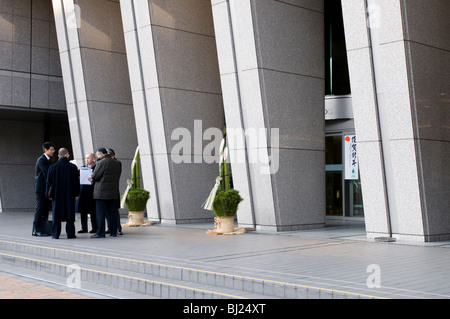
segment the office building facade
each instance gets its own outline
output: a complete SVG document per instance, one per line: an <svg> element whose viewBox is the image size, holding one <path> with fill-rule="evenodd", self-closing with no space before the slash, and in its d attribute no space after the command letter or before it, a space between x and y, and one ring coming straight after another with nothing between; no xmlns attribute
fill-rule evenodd
<svg viewBox="0 0 450 319"><path fill-rule="evenodd" d="M135 148L139 146L144 187L152 194L146 210L148 219L172 224L210 222L213 214L201 208L218 175L218 148L222 132L227 131L233 185L244 198L237 215L238 225L266 231L286 231L324 227L329 219L364 221L368 238L395 237L401 240L434 241L450 239L450 117L449 113L450 79L450 3L446 0L184 0L1 0L0 13L0 149L0 198L2 211L32 210L34 206L33 181L34 164L44 140L68 147L77 163L83 164L85 154L101 147L113 147L124 168L121 184L125 189Z"/></svg>

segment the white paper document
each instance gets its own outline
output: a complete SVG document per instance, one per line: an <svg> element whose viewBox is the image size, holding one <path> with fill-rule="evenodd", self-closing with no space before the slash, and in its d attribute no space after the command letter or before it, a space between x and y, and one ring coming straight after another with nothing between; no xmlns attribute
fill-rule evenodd
<svg viewBox="0 0 450 319"><path fill-rule="evenodd" d="M88 178L92 176L92 171L90 168L86 167L81 167L80 170L80 184L83 185L92 185L92 183Z"/></svg>

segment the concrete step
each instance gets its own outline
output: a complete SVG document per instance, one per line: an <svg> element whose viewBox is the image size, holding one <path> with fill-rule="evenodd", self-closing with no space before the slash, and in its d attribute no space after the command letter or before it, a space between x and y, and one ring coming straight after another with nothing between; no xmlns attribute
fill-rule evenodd
<svg viewBox="0 0 450 319"><path fill-rule="evenodd" d="M58 282L66 280L67 285L86 287L87 284L92 291L106 291L110 288L128 291L142 295L168 299L210 299L214 298L249 299L276 298L273 285L271 291L268 287L269 283L264 286L264 282L256 282L249 278L240 277L209 271L133 259L104 255L88 252L64 249L54 247L10 241L0 241L0 263L16 269L30 271L34 277L45 276L53 276L51 280L55 281L54 276L60 277ZM93 283L97 288L91 288Z"/></svg>
<svg viewBox="0 0 450 319"><path fill-rule="evenodd" d="M0 239L0 262L28 269L55 274L65 279L78 268L81 272L81 280L83 284L90 283L116 289L123 289L141 294L158 298L167 298L188 299L209 298L290 299L325 299L372 298L356 292L333 290L304 285L233 274L202 267L198 264L186 262L181 265L167 260L155 260L148 256L141 255L137 257L119 251L115 256L110 250L107 255L100 253L101 249L66 245L61 245L54 240L49 239L48 243L34 244L12 239Z"/></svg>
<svg viewBox="0 0 450 319"><path fill-rule="evenodd" d="M4 263L0 261L1 268L0 272L0 276L13 278L25 282L31 283L35 285L56 289L63 292L74 294L74 298L89 299L161 299L150 295L146 295L128 290L114 288L114 287L87 281L82 281L80 285L76 287L67 284L67 275L63 276L41 271L41 269L35 269L18 267L17 265ZM34 288L36 298L40 298L47 299L48 290L43 290L43 296L37 296L38 292L37 288ZM11 293L15 293L15 296L20 296L20 292L11 291ZM66 295L62 295L64 299ZM20 298L27 298L26 296Z"/></svg>

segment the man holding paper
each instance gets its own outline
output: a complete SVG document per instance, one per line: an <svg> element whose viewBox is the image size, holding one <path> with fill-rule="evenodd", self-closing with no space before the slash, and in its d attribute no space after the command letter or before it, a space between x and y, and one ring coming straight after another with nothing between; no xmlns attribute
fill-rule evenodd
<svg viewBox="0 0 450 319"><path fill-rule="evenodd" d="M96 212L96 204L93 195L94 185L89 179L92 175L92 173L95 167L95 156L92 152L85 155L85 163L87 163L80 168L80 192L79 199L76 205L76 211L80 213L81 221L81 229L78 233L88 233L88 213L91 218L91 224L92 228L90 233L96 233L97 229Z"/></svg>

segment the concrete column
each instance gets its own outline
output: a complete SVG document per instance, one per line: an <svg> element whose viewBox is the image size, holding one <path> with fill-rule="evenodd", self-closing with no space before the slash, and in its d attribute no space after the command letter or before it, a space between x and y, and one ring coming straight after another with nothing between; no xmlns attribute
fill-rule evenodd
<svg viewBox="0 0 450 319"><path fill-rule="evenodd" d="M384 168L383 155L376 94L371 47L366 16L366 6L364 1L352 0L343 0L342 5L351 88L354 119L358 146L358 154L363 195L366 230L368 236L377 236L390 235L391 230L386 183Z"/></svg>
<svg viewBox="0 0 450 319"><path fill-rule="evenodd" d="M294 3L265 0L258 1L212 0L227 128L242 129L248 138L244 141L237 139L230 152L239 160L232 163L235 186L250 198L243 209L238 212L239 223L243 225L254 224L258 229L287 230L323 226L325 220L324 131L324 56L323 1L302 1ZM267 134L252 141L251 131L266 130ZM269 162L271 171L266 170Z"/></svg>
<svg viewBox="0 0 450 319"><path fill-rule="evenodd" d="M147 212L150 219L159 220L164 223L184 223L199 222L212 219L213 213L200 208L213 186L218 173L217 155L203 154L204 146L211 142L203 139L203 135L208 128L223 129L224 123L223 108L210 1L204 0L180 1L163 1L121 0L121 5L126 43L131 85L142 163L144 186L150 190L151 196Z"/></svg>
<svg viewBox="0 0 450 319"><path fill-rule="evenodd" d="M449 61L450 42L447 35L450 7L447 1L436 1L428 6L419 1L370 1L366 3L354 0L343 0L343 7L355 117L355 122L361 165L362 185L366 218L366 227L369 237L386 234L402 239L424 241L430 241L448 238L450 233L450 222L448 214L449 196L449 149L448 118L446 109L449 75L444 70ZM367 25L366 14L368 10L370 19L370 29Z"/></svg>
<svg viewBox="0 0 450 319"><path fill-rule="evenodd" d="M86 0L53 0L53 4L60 52L63 77L66 95L67 107L75 157L78 164L84 163L84 155L88 152L93 152L99 147L114 148L117 157L123 164L121 187L126 188L126 179L130 177L130 166L137 144L135 121L132 103L120 8L119 2L103 0L92 1Z"/></svg>
<svg viewBox="0 0 450 319"><path fill-rule="evenodd" d="M83 163L84 155L88 150L92 151L93 147L91 125L87 103L87 92L82 65L81 53L78 33L77 16L75 12L76 8L73 1L53 0L52 3L55 20L64 86L68 114L75 160L79 163Z"/></svg>
<svg viewBox="0 0 450 319"><path fill-rule="evenodd" d="M400 1L404 27L406 70L408 77L409 90L414 137L414 149L417 160L412 166L418 171L418 186L421 196L422 219L424 220L424 232L426 241L446 240L450 238L450 160L450 92L450 38L448 34L450 27L450 2L443 0L439 0L428 6L423 1Z"/></svg>

